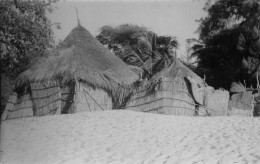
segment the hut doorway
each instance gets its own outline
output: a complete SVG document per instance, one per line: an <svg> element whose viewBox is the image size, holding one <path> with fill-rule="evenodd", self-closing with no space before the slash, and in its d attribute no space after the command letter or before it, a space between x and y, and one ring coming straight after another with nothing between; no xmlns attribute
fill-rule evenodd
<svg viewBox="0 0 260 164"><path fill-rule="evenodd" d="M73 113L74 109L73 110L74 106L73 104L74 104L75 88L75 82L71 81L69 82L65 85L63 86L61 90L62 90L61 97L61 114L66 114Z"/></svg>

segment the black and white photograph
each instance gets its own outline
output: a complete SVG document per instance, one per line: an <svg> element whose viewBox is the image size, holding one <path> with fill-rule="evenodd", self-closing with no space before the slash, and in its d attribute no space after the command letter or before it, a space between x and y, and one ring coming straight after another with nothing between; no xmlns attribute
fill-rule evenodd
<svg viewBox="0 0 260 164"><path fill-rule="evenodd" d="M0 0L1 103L0 146L0 164L260 164L260 0Z"/></svg>

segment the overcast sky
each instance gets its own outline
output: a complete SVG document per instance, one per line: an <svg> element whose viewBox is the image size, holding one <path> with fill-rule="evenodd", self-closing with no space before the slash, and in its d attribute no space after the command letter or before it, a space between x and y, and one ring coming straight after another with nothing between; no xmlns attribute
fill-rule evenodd
<svg viewBox="0 0 260 164"><path fill-rule="evenodd" d="M205 0L162 0L164 1L155 0L151 1L147 0L136 0L132 1L128 0L118 0L114 1L108 0L107 1L103 0L96 1L90 0L68 0L64 1L62 0L56 4L57 9L49 16L53 22L61 22L62 30L54 30L56 41L64 39L73 28L77 26L77 21L75 7L77 7L81 24L94 35L96 35L101 27L105 25L119 25L127 23L144 26L153 31L159 35L167 35L176 36L180 44L179 51L181 54L185 49L185 39L195 37L196 39L199 35L195 33L199 25L195 20L207 15L202 9L205 3Z"/></svg>

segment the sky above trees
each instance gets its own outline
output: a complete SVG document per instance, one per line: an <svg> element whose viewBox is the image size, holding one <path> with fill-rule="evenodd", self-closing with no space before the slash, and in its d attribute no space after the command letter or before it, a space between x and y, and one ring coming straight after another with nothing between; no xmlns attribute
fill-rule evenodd
<svg viewBox="0 0 260 164"><path fill-rule="evenodd" d="M156 0L148 1L137 0L131 1L112 1L108 0L96 1L87 0L73 1L65 0L67 1L61 1L56 4L57 9L48 16L54 22L61 22L62 30L54 29L55 38L56 42L64 39L75 26L77 26L77 21L75 7L77 7L81 24L94 35L97 35L100 28L105 25L110 25L115 26L128 23L146 27L160 35L165 35L176 36L180 44L179 49L180 54L185 52L185 40L189 38L196 38L199 36L195 32L200 24L195 21L207 15L202 9L205 5L205 1L199 0L187 0L155 1Z"/></svg>

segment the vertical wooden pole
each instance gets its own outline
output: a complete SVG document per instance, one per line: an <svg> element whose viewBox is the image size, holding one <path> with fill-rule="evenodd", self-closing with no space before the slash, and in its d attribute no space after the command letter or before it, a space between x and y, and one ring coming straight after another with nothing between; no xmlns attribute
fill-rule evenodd
<svg viewBox="0 0 260 164"><path fill-rule="evenodd" d="M58 104L58 108L56 114L61 114L61 112L62 108L61 110L62 105L61 107L62 101L62 92L61 85L58 85L58 92L59 90L58 95L59 99L60 99ZM57 81L57 83L58 83L58 82Z"/></svg>
<svg viewBox="0 0 260 164"><path fill-rule="evenodd" d="M3 113L2 114L1 119L2 121L8 119L9 110L10 111L12 111L14 109L15 105L15 104L17 101L17 96L18 96L16 92L13 92L13 94L12 92L10 96L9 94L8 102L5 108Z"/></svg>
<svg viewBox="0 0 260 164"><path fill-rule="evenodd" d="M74 104L75 108L74 109L74 113L78 113L79 109L79 105L77 104L79 104L79 100L77 99L79 99L78 95L79 97L80 88L79 87L79 83L77 78L75 78L75 89L74 100Z"/></svg>
<svg viewBox="0 0 260 164"><path fill-rule="evenodd" d="M254 105L255 101L254 103L255 96L253 94L253 98L251 102L251 117L255 116L254 115Z"/></svg>
<svg viewBox="0 0 260 164"><path fill-rule="evenodd" d="M257 89L259 89L259 80L258 73L258 69L256 73L257 74L256 78L257 76Z"/></svg>

